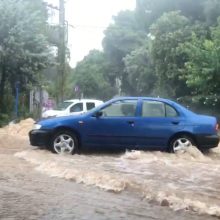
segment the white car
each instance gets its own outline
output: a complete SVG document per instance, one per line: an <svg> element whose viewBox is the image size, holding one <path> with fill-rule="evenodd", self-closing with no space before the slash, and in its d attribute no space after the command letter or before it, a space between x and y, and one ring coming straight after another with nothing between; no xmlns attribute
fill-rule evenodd
<svg viewBox="0 0 220 220"><path fill-rule="evenodd" d="M74 99L70 100L67 100L57 106L57 108L52 110L48 110L42 113L42 118L55 117L72 115L76 115L81 114L90 110L95 107L99 106L99 105L103 104L103 101L99 100L87 99Z"/></svg>

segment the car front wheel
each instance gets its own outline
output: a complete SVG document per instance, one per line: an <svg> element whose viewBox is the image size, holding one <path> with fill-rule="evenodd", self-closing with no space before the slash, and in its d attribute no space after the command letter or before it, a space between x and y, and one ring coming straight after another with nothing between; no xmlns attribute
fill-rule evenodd
<svg viewBox="0 0 220 220"><path fill-rule="evenodd" d="M170 147L169 145L170 149L169 148L170 152L175 153L180 152L184 152L191 146L195 146L195 144L193 140L193 139L188 136L184 135L185 136L181 136L175 137L170 143Z"/></svg>
<svg viewBox="0 0 220 220"><path fill-rule="evenodd" d="M53 136L51 143L51 149L54 153L61 154L65 153L70 154L74 154L76 151L78 147L78 142L76 136L70 132L65 130L57 133Z"/></svg>

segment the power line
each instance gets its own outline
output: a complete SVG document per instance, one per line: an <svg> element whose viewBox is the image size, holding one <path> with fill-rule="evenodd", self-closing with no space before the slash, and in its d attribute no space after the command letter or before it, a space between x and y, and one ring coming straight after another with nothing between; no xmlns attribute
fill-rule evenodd
<svg viewBox="0 0 220 220"><path fill-rule="evenodd" d="M88 25L79 25L75 24L77 25L69 24L69 26L71 26L73 28L78 28L93 29L105 29L109 26L102 26Z"/></svg>

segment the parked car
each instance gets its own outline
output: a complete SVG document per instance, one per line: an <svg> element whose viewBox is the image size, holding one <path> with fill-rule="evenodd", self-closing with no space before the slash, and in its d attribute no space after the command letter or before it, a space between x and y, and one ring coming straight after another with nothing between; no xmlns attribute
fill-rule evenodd
<svg viewBox="0 0 220 220"><path fill-rule="evenodd" d="M71 100L67 100L57 106L57 108L52 110L48 110L42 113L42 118L55 117L72 115L76 115L81 114L88 111L97 106L103 104L103 101L91 99L73 99Z"/></svg>
<svg viewBox="0 0 220 220"><path fill-rule="evenodd" d="M188 147L192 145L196 146L200 149L207 149L217 147L219 142L219 136L217 135L218 125L215 117L200 115L194 113L177 103L166 99L142 97L125 97L111 100L84 114L80 115L55 118L40 121L35 124L35 128L29 133L30 141L31 145L36 146L46 147L54 152L59 153L65 152L71 154L76 152L84 148L123 149L161 150L162 151L176 152L180 150L184 150Z"/></svg>

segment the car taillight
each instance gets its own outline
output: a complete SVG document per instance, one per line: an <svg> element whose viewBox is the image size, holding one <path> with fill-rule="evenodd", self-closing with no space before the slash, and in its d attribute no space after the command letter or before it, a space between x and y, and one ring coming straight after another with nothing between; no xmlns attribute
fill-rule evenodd
<svg viewBox="0 0 220 220"><path fill-rule="evenodd" d="M215 129L216 127L216 131L218 131L219 127L219 124L217 122Z"/></svg>

